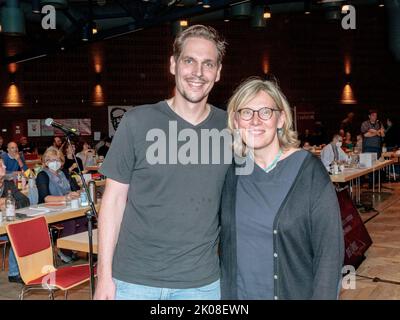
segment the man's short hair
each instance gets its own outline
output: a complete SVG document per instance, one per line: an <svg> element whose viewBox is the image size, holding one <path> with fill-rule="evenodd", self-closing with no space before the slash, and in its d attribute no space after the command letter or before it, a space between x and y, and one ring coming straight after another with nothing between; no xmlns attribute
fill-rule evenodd
<svg viewBox="0 0 400 320"><path fill-rule="evenodd" d="M182 32L177 36L174 42L173 47L173 56L177 62L181 54L184 43L187 39L192 37L203 38L210 41L214 42L216 46L218 53L218 64L221 64L223 58L225 54L226 41L223 39L221 37L215 29L209 26L199 25L193 25Z"/></svg>
<svg viewBox="0 0 400 320"><path fill-rule="evenodd" d="M369 109L369 115L371 115L373 113L377 113L379 112L375 109Z"/></svg>

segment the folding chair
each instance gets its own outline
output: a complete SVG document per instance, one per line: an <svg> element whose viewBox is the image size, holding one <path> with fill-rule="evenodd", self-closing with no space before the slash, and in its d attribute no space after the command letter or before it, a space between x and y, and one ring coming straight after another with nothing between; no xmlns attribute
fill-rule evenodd
<svg viewBox="0 0 400 320"><path fill-rule="evenodd" d="M53 259L52 246L49 235L47 222L43 216L36 218L27 220L7 225L6 227L10 241L16 257L20 272L21 277L25 284L19 297L22 301L25 293L31 290L47 290L49 293L49 298L53 300L55 291L60 290L64 291L66 300L68 295L68 290L90 280L90 270L88 264L72 266L68 266L57 269L54 266Z"/></svg>

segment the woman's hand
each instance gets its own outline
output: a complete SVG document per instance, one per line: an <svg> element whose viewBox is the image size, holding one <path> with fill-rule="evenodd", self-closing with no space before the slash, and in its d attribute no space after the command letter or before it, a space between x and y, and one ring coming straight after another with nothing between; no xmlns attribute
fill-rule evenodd
<svg viewBox="0 0 400 320"><path fill-rule="evenodd" d="M67 194L67 196L70 200L74 199L78 199L80 196L81 195L77 192L71 192Z"/></svg>

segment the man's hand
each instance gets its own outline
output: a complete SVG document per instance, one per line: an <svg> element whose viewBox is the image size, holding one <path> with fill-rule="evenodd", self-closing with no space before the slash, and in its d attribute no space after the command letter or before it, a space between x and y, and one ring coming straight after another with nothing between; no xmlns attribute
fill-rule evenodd
<svg viewBox="0 0 400 320"><path fill-rule="evenodd" d="M19 152L15 152L13 155L12 153L12 157L16 160L18 161L22 159L21 158Z"/></svg>
<svg viewBox="0 0 400 320"><path fill-rule="evenodd" d="M115 296L116 288L114 281L110 278L106 279L98 279L98 280L95 291L94 300L115 300Z"/></svg>

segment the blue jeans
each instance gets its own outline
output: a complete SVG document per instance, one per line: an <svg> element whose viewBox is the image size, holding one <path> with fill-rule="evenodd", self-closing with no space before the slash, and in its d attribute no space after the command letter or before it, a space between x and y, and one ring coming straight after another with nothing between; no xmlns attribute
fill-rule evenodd
<svg viewBox="0 0 400 320"><path fill-rule="evenodd" d="M10 248L9 253L8 263L9 265L8 276L18 276L19 274L19 270L18 265L16 260L15 255L12 248ZM7 236L0 236L0 240L8 240Z"/></svg>
<svg viewBox="0 0 400 320"><path fill-rule="evenodd" d="M220 281L218 280L208 285L202 287L185 289L176 289L152 287L134 284L118 280L114 278L114 282L116 286L116 292L115 299L118 300L220 300L221 297L220 292Z"/></svg>

